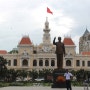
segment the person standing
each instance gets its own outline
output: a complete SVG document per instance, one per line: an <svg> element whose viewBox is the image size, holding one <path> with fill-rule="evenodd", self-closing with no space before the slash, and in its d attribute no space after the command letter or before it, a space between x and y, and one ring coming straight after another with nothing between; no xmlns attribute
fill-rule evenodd
<svg viewBox="0 0 90 90"><path fill-rule="evenodd" d="M67 68L65 75L64 73L64 75L66 79L66 86L67 90L72 90L71 85L71 78L73 77L72 73L69 72Z"/></svg>
<svg viewBox="0 0 90 90"><path fill-rule="evenodd" d="M57 61L57 68L62 69L63 67L63 53L65 57L65 48L64 43L61 42L61 37L58 37L58 42L55 42L56 36L53 41L53 44L56 45L56 49Z"/></svg>

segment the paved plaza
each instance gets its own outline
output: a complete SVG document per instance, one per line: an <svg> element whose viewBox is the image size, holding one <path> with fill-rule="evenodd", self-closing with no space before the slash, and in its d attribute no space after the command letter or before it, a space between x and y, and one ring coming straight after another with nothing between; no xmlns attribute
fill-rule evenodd
<svg viewBox="0 0 90 90"><path fill-rule="evenodd" d="M66 88L53 88L49 87L37 86L27 86L29 87L21 86L23 87L17 86L13 86L11 87L1 87L0 90L66 90ZM82 87L72 87L72 90L84 90L84 88ZM90 86L89 89L90 90ZM87 89L86 88L86 90L87 90Z"/></svg>

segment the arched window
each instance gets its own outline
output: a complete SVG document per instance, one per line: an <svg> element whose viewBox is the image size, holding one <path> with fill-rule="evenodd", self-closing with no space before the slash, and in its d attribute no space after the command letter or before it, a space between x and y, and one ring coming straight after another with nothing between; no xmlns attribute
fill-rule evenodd
<svg viewBox="0 0 90 90"><path fill-rule="evenodd" d="M37 61L35 60L33 60L33 66L37 66Z"/></svg>
<svg viewBox="0 0 90 90"><path fill-rule="evenodd" d="M49 61L47 60L45 60L45 66L49 66Z"/></svg>
<svg viewBox="0 0 90 90"><path fill-rule="evenodd" d="M8 60L8 66L11 66L11 60Z"/></svg>
<svg viewBox="0 0 90 90"><path fill-rule="evenodd" d="M90 66L90 61L87 61L87 64L89 68Z"/></svg>
<svg viewBox="0 0 90 90"><path fill-rule="evenodd" d="M28 66L28 62L25 58L22 63L22 66Z"/></svg>
<svg viewBox="0 0 90 90"><path fill-rule="evenodd" d="M90 40L90 35L88 35L88 40Z"/></svg>
<svg viewBox="0 0 90 90"><path fill-rule="evenodd" d="M76 66L80 66L80 60L76 60Z"/></svg>
<svg viewBox="0 0 90 90"><path fill-rule="evenodd" d="M51 66L55 66L55 61L53 60L51 60Z"/></svg>
<svg viewBox="0 0 90 90"><path fill-rule="evenodd" d="M85 61L82 61L82 66L85 66Z"/></svg>
<svg viewBox="0 0 90 90"><path fill-rule="evenodd" d="M43 61L41 59L39 62L39 66L43 66Z"/></svg>
<svg viewBox="0 0 90 90"><path fill-rule="evenodd" d="M66 66L71 66L71 61L69 60L66 61Z"/></svg>
<svg viewBox="0 0 90 90"><path fill-rule="evenodd" d="M35 50L33 50L33 54L36 54L38 52Z"/></svg>
<svg viewBox="0 0 90 90"><path fill-rule="evenodd" d="M13 61L14 66L17 66L17 59L14 59L14 63Z"/></svg>

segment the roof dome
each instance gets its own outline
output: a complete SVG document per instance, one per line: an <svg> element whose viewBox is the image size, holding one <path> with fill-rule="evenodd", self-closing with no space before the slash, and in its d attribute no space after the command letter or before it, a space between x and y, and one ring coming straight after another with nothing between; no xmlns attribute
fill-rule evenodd
<svg viewBox="0 0 90 90"><path fill-rule="evenodd" d="M75 45L73 41L70 37L65 37L63 41L64 45Z"/></svg>
<svg viewBox="0 0 90 90"><path fill-rule="evenodd" d="M7 54L7 51L5 50L0 50L0 54Z"/></svg>
<svg viewBox="0 0 90 90"><path fill-rule="evenodd" d="M33 43L31 41L29 37L30 36L23 36L19 44L20 45L25 44L29 44L29 45Z"/></svg>

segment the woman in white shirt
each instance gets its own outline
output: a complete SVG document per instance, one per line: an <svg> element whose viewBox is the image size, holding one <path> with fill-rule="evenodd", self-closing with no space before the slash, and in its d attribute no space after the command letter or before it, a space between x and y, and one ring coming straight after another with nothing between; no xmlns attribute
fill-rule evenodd
<svg viewBox="0 0 90 90"><path fill-rule="evenodd" d="M66 79L66 86L67 90L72 90L71 85L71 79L73 75L67 70L69 69L67 69L65 74L64 75Z"/></svg>

